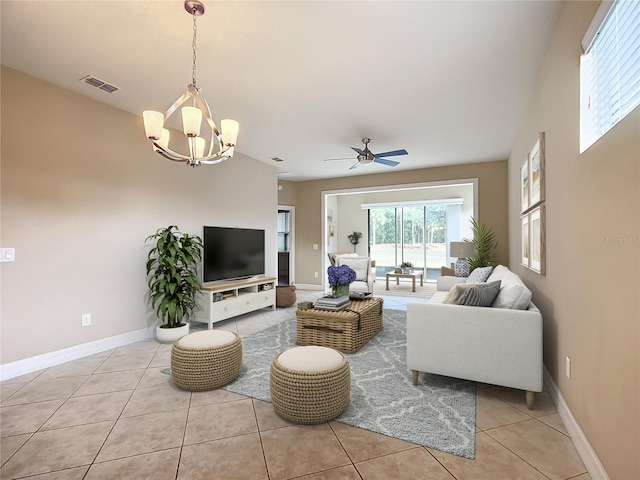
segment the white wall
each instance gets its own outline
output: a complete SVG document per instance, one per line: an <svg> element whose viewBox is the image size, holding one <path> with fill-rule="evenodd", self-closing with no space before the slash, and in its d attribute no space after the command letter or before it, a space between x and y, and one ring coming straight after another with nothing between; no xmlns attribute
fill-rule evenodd
<svg viewBox="0 0 640 480"><path fill-rule="evenodd" d="M144 135L141 118L70 92L2 66L1 195L2 204L1 235L2 247L16 247L16 262L1 264L1 365L85 343L139 330L155 324L156 319L146 302L145 261L146 257L145 238L159 228L174 224L186 233L202 235L202 225L219 225L266 229L267 274L276 275L277 180L275 167L239 154L222 164L194 169L166 160L154 153ZM92 326L81 327L82 313L92 313Z"/></svg>

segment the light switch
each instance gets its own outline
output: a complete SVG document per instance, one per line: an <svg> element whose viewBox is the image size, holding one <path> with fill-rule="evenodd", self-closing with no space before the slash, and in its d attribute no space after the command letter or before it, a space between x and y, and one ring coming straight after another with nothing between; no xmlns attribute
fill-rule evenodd
<svg viewBox="0 0 640 480"><path fill-rule="evenodd" d="M318 244L313 244L312 246L313 250L318 250L319 246Z"/></svg>
<svg viewBox="0 0 640 480"><path fill-rule="evenodd" d="M15 248L0 248L0 262L14 262L15 260Z"/></svg>

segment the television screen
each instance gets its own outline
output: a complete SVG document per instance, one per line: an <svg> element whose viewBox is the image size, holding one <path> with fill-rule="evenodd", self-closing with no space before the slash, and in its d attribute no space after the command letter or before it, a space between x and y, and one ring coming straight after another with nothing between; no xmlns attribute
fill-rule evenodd
<svg viewBox="0 0 640 480"><path fill-rule="evenodd" d="M203 282L207 282L245 278L265 274L265 230L204 226L203 239Z"/></svg>

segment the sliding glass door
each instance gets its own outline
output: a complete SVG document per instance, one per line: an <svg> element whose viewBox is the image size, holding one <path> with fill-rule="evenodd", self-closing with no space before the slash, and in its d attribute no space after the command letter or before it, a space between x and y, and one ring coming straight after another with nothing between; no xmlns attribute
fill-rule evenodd
<svg viewBox="0 0 640 480"><path fill-rule="evenodd" d="M435 279L440 273L440 268L446 265L447 219L448 210L446 204L409 204L390 207L386 206L369 208L369 249L371 258L376 260L376 276L384 277L385 273L405 262L410 262L416 270L422 270L426 278Z"/></svg>

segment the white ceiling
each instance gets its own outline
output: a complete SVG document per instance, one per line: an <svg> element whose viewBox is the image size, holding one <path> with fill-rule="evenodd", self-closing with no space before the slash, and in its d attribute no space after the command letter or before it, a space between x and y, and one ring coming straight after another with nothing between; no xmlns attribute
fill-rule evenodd
<svg viewBox="0 0 640 480"><path fill-rule="evenodd" d="M409 152L394 169L399 170L507 159L547 49L563 2L550 1L205 1L206 13L197 19L197 80L217 122L227 116L241 122L236 151L274 165L291 181L386 172L393 168L375 163L349 171L357 156L349 147L362 147L361 138L372 137L370 148L374 153L404 148ZM1 58L2 64L137 115L149 108L164 111L191 83L192 18L184 9L182 1L13 1L1 0ZM111 95L78 81L89 74L121 88ZM351 157L343 161L323 162L324 158ZM272 162L271 157L283 158L283 163Z"/></svg>

